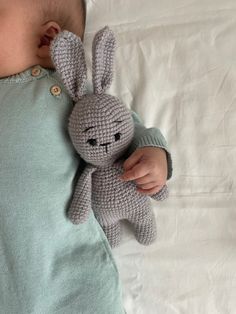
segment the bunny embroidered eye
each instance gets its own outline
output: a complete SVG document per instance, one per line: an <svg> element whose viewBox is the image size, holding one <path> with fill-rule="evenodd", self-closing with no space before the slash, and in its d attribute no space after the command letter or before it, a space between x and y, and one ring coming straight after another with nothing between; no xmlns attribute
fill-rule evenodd
<svg viewBox="0 0 236 314"><path fill-rule="evenodd" d="M121 134L122 133L117 133L113 136L115 136L115 141L116 141L120 140Z"/></svg>
<svg viewBox="0 0 236 314"><path fill-rule="evenodd" d="M95 139L90 139L86 141L88 142L86 143L88 143L92 146L96 146L97 144L97 140Z"/></svg>

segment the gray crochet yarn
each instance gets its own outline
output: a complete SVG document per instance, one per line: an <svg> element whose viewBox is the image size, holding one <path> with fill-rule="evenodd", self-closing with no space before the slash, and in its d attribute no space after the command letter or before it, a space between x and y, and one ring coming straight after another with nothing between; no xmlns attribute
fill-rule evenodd
<svg viewBox="0 0 236 314"><path fill-rule="evenodd" d="M85 88L87 77L87 70L83 45L79 37L68 31L61 32L53 41L51 47L51 56L56 69L71 96L76 103L69 119L69 133L73 144L78 153L86 162L86 166L77 183L68 214L69 219L76 225L85 222L88 217L90 210L93 210L96 218L105 232L111 247L119 245L121 238L120 221L126 219L133 225L136 239L142 244L147 245L153 242L156 237L156 224L149 197L138 193L134 182L125 182L118 178L123 172L123 162L122 157L132 141L134 130L134 123L130 112L118 98L105 93L112 81L115 46L114 33L106 26L96 34L93 43L93 78L94 94L86 94ZM160 192L151 197L157 200L164 200L168 195L168 189L165 185Z"/></svg>

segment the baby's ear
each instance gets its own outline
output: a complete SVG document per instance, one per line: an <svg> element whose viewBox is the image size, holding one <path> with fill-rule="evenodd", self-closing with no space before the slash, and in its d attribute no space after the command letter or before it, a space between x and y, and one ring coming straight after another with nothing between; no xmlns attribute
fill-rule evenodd
<svg viewBox="0 0 236 314"><path fill-rule="evenodd" d="M51 22L48 22L42 26L40 32L40 36L39 41L40 39L40 43L38 46L37 56L41 59L41 63L46 64L49 62L49 64L51 63L50 52L50 45L52 41L57 35L61 30L59 24L53 21L49 21Z"/></svg>
<svg viewBox="0 0 236 314"><path fill-rule="evenodd" d="M106 26L106 27L99 31L95 36L93 43L93 76L94 94L101 94L105 92L110 86L112 82L113 74L113 67L115 51L115 44L116 44L114 35L112 31Z"/></svg>
<svg viewBox="0 0 236 314"><path fill-rule="evenodd" d="M76 103L85 93L85 87L87 79L87 70L83 45L80 38L76 35L68 31L64 31L59 33L52 42L50 49L52 61L63 82L67 88L68 92Z"/></svg>

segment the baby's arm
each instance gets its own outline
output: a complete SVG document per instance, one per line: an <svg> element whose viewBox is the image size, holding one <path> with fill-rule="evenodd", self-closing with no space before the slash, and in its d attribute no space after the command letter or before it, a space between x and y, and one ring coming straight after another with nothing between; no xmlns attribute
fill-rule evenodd
<svg viewBox="0 0 236 314"><path fill-rule="evenodd" d="M141 120L138 115L134 112L132 112L132 115L135 125L134 137L128 150L127 153L128 156L132 154L137 148L146 147L158 147L164 149L166 153L167 161L167 165L168 171L167 180L171 179L173 169L172 166L172 160L170 152L168 148L167 143L164 137L158 128L147 128L142 124Z"/></svg>
<svg viewBox="0 0 236 314"><path fill-rule="evenodd" d="M128 159L124 162L124 175L120 178L126 181L134 180L138 187L138 191L145 194L152 195L160 191L163 186L166 182L166 180L170 179L172 175L172 162L170 153L167 147L166 141L158 128L145 128L137 114L133 112L132 116L134 120L135 126L134 138L127 152Z"/></svg>

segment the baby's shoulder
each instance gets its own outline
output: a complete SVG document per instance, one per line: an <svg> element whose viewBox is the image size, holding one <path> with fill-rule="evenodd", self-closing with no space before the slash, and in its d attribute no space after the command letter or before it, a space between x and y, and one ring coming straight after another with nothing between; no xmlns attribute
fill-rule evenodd
<svg viewBox="0 0 236 314"><path fill-rule="evenodd" d="M51 93L55 96L59 96L63 93L64 94L72 101L72 99L69 94L62 81L58 73L59 72L53 71L48 71L47 76L47 81L51 88L50 89Z"/></svg>
<svg viewBox="0 0 236 314"><path fill-rule="evenodd" d="M34 76L29 83L24 86L25 92L29 97L32 93L36 103L37 102L46 102L48 107L49 104L55 104L56 106L63 107L71 108L72 110L73 105L73 101L63 83L58 73L54 70L50 69L46 69L39 66L35 66L31 71Z"/></svg>

